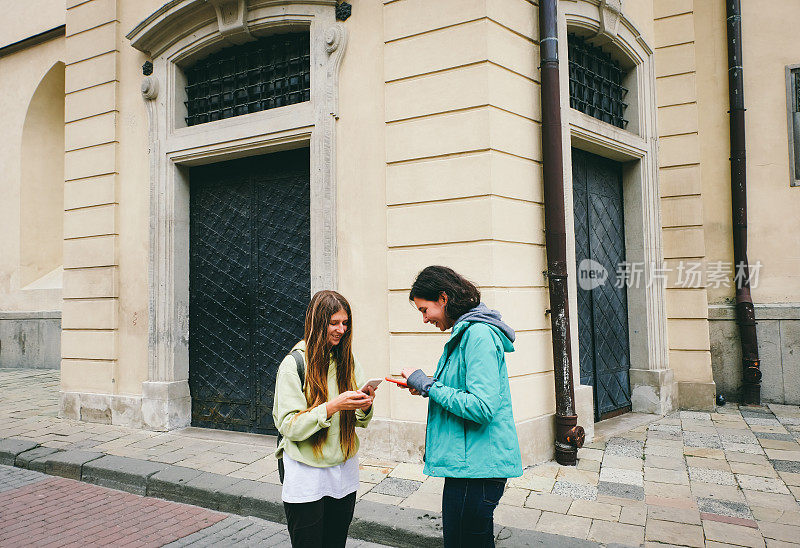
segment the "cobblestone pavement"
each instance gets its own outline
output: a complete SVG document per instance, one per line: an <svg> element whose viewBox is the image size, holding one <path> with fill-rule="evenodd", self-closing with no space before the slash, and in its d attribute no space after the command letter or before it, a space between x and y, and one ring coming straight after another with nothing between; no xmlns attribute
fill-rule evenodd
<svg viewBox="0 0 800 548"><path fill-rule="evenodd" d="M286 546L290 544L285 525L251 517L243 517L212 511L199 507L130 494L73 480L49 476L36 472L0 465L0 547L89 546L168 547ZM350 539L347 548L380 548L381 545Z"/></svg>
<svg viewBox="0 0 800 548"><path fill-rule="evenodd" d="M694 546L800 546L800 407L777 405L754 407L729 404L713 413L682 411L660 418L580 449L578 467L562 467L553 462L527 468L521 478L511 479L495 515L497 524L607 543ZM113 426L57 419L58 371L0 370L0 436L32 440L49 447L90 449L110 454L168 463L240 478L278 484L273 438L195 429L158 433ZM399 463L362 458L360 499L436 512L441 510L442 479L424 476L421 464Z"/></svg>

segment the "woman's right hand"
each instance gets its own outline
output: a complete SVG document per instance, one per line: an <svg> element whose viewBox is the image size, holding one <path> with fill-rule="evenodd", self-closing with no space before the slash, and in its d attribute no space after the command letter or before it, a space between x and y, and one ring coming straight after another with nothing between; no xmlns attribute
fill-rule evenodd
<svg viewBox="0 0 800 548"><path fill-rule="evenodd" d="M342 393L326 404L327 414L330 418L334 413L345 410L368 409L372 402L373 398L359 391L347 391Z"/></svg>

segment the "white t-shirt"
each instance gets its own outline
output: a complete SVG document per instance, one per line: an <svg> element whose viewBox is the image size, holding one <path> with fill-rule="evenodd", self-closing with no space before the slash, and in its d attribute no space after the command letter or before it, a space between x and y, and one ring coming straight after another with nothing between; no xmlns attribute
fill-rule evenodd
<svg viewBox="0 0 800 548"><path fill-rule="evenodd" d="M359 488L359 460L357 454L341 464L335 466L320 468L311 466L292 460L284 450L283 454L284 468L284 479L282 491L282 501L289 503L303 503L317 501L326 496L338 499L345 497Z"/></svg>

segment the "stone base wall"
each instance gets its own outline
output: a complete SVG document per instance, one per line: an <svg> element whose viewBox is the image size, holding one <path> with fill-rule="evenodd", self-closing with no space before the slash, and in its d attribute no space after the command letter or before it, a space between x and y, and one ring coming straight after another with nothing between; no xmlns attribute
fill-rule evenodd
<svg viewBox="0 0 800 548"><path fill-rule="evenodd" d="M758 344L762 370L761 395L764 402L800 405L800 302L780 305L755 305ZM735 307L728 305L711 305L709 309L709 318L713 375L717 386L717 391L731 401L738 401L742 375L740 342L735 317Z"/></svg>
<svg viewBox="0 0 800 548"><path fill-rule="evenodd" d="M135 428L143 428L142 413L142 397L137 395L119 395L71 392L60 391L59 417L68 419L105 424L110 424Z"/></svg>
<svg viewBox="0 0 800 548"><path fill-rule="evenodd" d="M61 311L44 311L42 312L0 312L0 368L18 368L55 369L59 368L61 356Z"/></svg>

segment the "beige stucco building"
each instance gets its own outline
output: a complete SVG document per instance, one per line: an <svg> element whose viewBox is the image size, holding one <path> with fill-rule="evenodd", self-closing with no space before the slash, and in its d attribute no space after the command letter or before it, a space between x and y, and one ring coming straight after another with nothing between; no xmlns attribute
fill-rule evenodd
<svg viewBox="0 0 800 548"><path fill-rule="evenodd" d="M544 226L538 7L528 0L355 0L350 15L332 0L85 0L4 2L0 34L0 104L6 116L0 160L0 367L60 367L62 416L160 430L194 425L269 433L272 372L297 331L298 313L311 290L336 287L353 304L357 357L372 377L396 374L406 365L432 372L446 337L423 323L406 296L417 271L430 264L446 264L472 279L518 334L515 352L507 356L515 416L526 465L552 457L555 400ZM627 410L664 414L676 408L711 409L718 392L735 399L742 378L733 305L726 24L723 0L559 0L559 34L571 344L578 419L590 436L596 420ZM800 8L794 0L773 0L767 10L756 0L742 0L749 203L749 260L760 266L753 284L765 401L800 403L800 190L800 114L800 86L795 81L800 52L792 27ZM387 387L381 391L364 450L389 458L415 461L422 454L426 402ZM617 113L603 121L607 108L585 104L587 79L599 67L614 72ZM579 281L587 263L606 266L607 284L589 290ZM641 267L640 279L614 285L616 260ZM701 278L685 275L695 262Z"/></svg>

